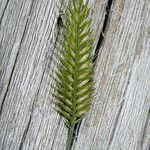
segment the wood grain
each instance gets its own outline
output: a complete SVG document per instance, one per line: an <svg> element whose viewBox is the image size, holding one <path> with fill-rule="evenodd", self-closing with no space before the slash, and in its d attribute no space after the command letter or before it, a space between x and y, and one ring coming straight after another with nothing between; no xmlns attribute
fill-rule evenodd
<svg viewBox="0 0 150 150"><path fill-rule="evenodd" d="M97 66L95 75L96 87L96 94L92 110L82 122L79 128L79 132L73 146L73 149L80 150L104 150L108 149L115 150L148 150L150 146L150 52L150 1L148 0L91 0L90 3L93 10L91 14L93 21L93 25L95 40L95 50L98 55L96 62ZM67 136L67 130L64 123L55 110L52 94L54 91L55 82L53 77L57 60L57 50L59 45L59 41L63 27L59 24L58 19L66 6L68 1L60 0L56 1L52 0L0 0L0 104L1 108L0 119L0 149L5 150L60 150L65 149L65 144Z"/></svg>

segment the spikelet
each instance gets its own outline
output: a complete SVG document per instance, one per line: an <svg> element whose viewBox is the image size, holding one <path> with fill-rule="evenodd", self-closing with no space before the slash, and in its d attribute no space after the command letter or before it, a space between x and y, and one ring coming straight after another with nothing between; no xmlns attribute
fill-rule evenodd
<svg viewBox="0 0 150 150"><path fill-rule="evenodd" d="M68 133L67 148L65 149L69 150L71 146L75 126L83 119L85 115L90 109L92 104L93 90L94 86L93 77L94 72L93 59L93 42L91 24L91 20L89 17L89 13L90 9L88 7L88 1L84 2L81 0L73 0L71 4L70 2L68 8L66 11L66 17L64 25L63 42L61 52L61 57L59 58L59 62L58 70L56 74L58 80L57 83L56 104L58 108L58 111L65 120L66 125L69 129Z"/></svg>

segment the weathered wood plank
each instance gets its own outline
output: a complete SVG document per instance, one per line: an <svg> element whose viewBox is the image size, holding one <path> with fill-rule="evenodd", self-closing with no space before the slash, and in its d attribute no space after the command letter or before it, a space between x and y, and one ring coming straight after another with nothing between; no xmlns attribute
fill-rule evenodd
<svg viewBox="0 0 150 150"><path fill-rule="evenodd" d="M113 6L111 10L109 25L105 36L105 40L100 50L100 51L97 63L96 79L97 87L97 94L94 107L89 115L88 115L86 120L82 123L75 148L75 149L90 150L88 149L101 150L109 149L116 150L148 150L150 147L150 137L149 135L150 131L148 126L145 130L144 128L149 121L145 121L149 117L150 103L150 44L149 46L150 38L149 32L150 26L150 1L135 0L129 1L117 0L113 2ZM145 139L143 143L143 138Z"/></svg>
<svg viewBox="0 0 150 150"><path fill-rule="evenodd" d="M94 24L93 24L95 39L95 49L99 50L96 74L95 78L97 87L95 100L93 108L81 125L79 131L77 141L74 145L74 149L85 150L126 149L133 149L148 150L150 145L150 120L149 116L150 92L150 48L149 44L150 38L149 34L150 24L150 20L148 16L150 15L150 4L149 0L141 1L143 0L117 0L113 1L113 5L109 15L110 21L107 19L106 6L111 4L112 0L91 0L93 11L92 15ZM0 122L0 148L4 150L32 149L49 150L58 150L65 149L65 144L67 136L67 130L59 116L54 109L52 94L53 90L52 86L54 82L52 75L55 69L55 63L51 60L55 60L55 54L57 51L58 40L62 29L58 22L59 11L63 10L64 6L67 1L41 0L25 0L27 1L10 0L7 4L6 0L0 0L1 5L2 19L0 31L1 55L1 72L0 85L1 89L0 98L2 108ZM103 42L101 31L107 31Z"/></svg>

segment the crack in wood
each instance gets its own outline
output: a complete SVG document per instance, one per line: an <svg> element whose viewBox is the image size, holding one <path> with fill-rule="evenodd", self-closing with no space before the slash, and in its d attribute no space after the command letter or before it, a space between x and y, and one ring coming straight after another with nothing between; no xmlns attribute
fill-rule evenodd
<svg viewBox="0 0 150 150"><path fill-rule="evenodd" d="M12 69L12 70L8 84L6 91L4 95L4 99L3 97L2 103L0 109L0 116L1 116L3 108L4 102L6 98L9 88L11 81L12 77L15 67L17 61L18 53L17 53L16 57L13 68Z"/></svg>
<svg viewBox="0 0 150 150"><path fill-rule="evenodd" d="M106 30L108 26L109 18L109 16L111 8L113 1L114 0L108 0L106 7L106 12L104 21L101 33L100 34L99 38L95 51L94 56L95 54L94 61L95 62L96 62L100 49L101 46L104 39L104 34L106 34Z"/></svg>
<svg viewBox="0 0 150 150"><path fill-rule="evenodd" d="M10 0L7 0L6 4L3 11L2 15L0 19L0 26L1 28L2 19L7 8L9 1Z"/></svg>
<svg viewBox="0 0 150 150"><path fill-rule="evenodd" d="M30 117L26 128L23 133L23 134L19 148L19 150L22 150L23 144L26 138L26 136L28 132L30 125L32 117L32 113L31 112Z"/></svg>
<svg viewBox="0 0 150 150"><path fill-rule="evenodd" d="M150 118L150 108L149 108L146 119L143 131L143 133L140 145L141 147L142 150L144 144L144 140L148 126L148 122ZM149 147L150 149L150 146Z"/></svg>
<svg viewBox="0 0 150 150"><path fill-rule="evenodd" d="M53 48L52 55L51 53L49 60L51 61L48 63L48 67L49 69L52 63L53 61L56 66L57 62L58 61L54 61L54 57L57 58L57 55L55 53L55 48L57 50L58 45L60 42L62 36L63 26L62 12L61 8L62 10L63 5L63 1L62 1L59 12L60 13L58 17L57 18L57 23L55 25L55 29L53 30L57 30L55 32L55 39L53 43L54 43L53 46L52 50ZM49 56L48 52L46 55Z"/></svg>

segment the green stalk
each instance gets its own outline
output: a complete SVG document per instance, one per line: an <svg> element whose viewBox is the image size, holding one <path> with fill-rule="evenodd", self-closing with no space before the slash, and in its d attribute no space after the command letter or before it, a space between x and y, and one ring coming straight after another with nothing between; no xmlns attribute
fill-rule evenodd
<svg viewBox="0 0 150 150"><path fill-rule="evenodd" d="M71 147L73 142L74 130L75 125L74 123L70 129L69 128L68 135L66 145L66 150L71 150Z"/></svg>

